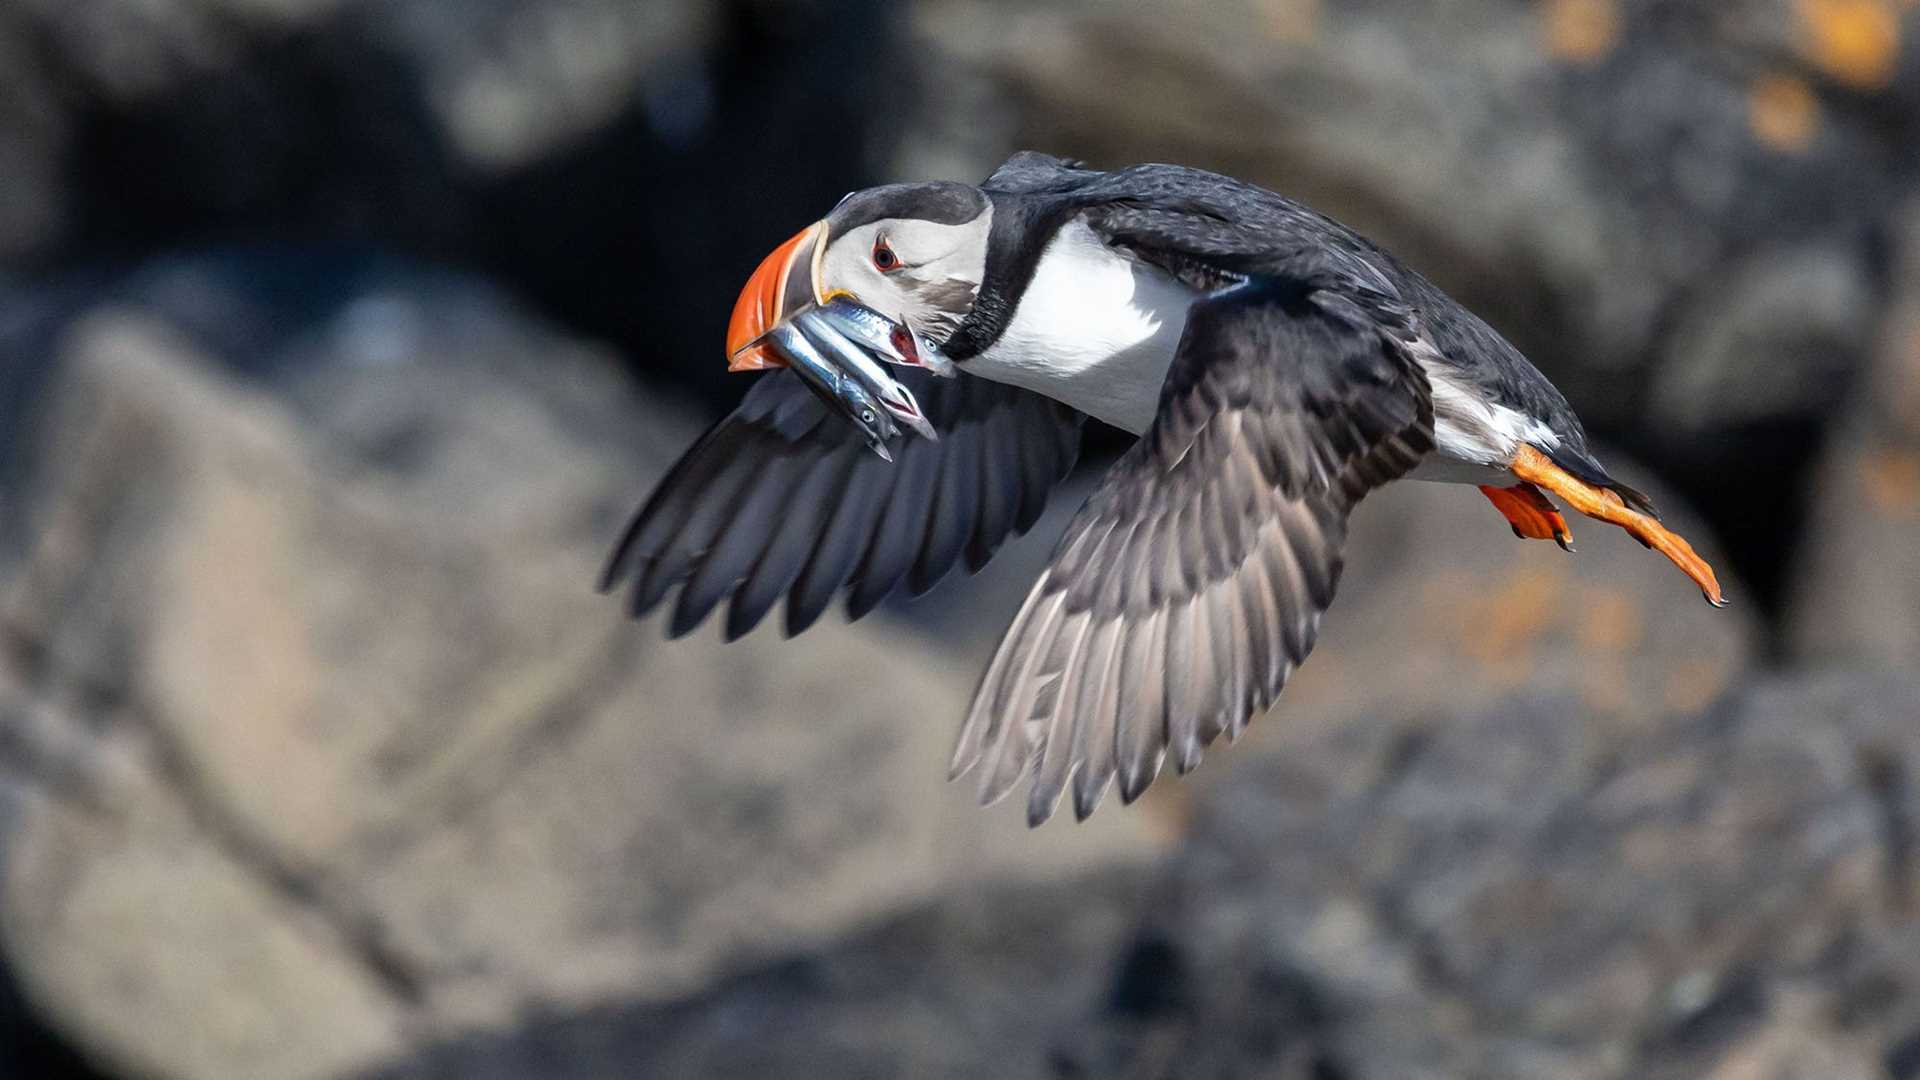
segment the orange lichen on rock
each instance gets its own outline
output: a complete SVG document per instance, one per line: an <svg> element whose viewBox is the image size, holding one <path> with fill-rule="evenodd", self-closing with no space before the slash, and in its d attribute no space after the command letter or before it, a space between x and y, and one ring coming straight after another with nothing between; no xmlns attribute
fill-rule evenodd
<svg viewBox="0 0 1920 1080"><path fill-rule="evenodd" d="M1579 624L1582 643L1588 649L1619 653L1626 653L1638 647L1644 635L1644 620L1636 600L1629 594L1613 589L1594 588L1586 590L1582 607L1584 615Z"/></svg>
<svg viewBox="0 0 1920 1080"><path fill-rule="evenodd" d="M1471 633L1467 638L1467 652L1487 669L1488 678L1497 684L1515 685L1523 681L1530 671L1533 649L1555 626L1557 601L1564 580L1560 577L1527 567L1514 573L1504 584L1460 610Z"/></svg>
<svg viewBox="0 0 1920 1080"><path fill-rule="evenodd" d="M1579 641L1584 659L1575 677L1582 702L1596 715L1622 715L1632 706L1630 656L1644 638L1644 618L1637 600L1630 593L1607 586L1585 587L1566 614Z"/></svg>
<svg viewBox="0 0 1920 1080"><path fill-rule="evenodd" d="M1887 450L1866 455L1860 462L1859 471L1860 481L1869 501L1877 511L1887 514L1906 515L1920 508L1920 459L1909 453Z"/></svg>
<svg viewBox="0 0 1920 1080"><path fill-rule="evenodd" d="M1682 662L1670 672L1663 685L1662 699L1665 706L1674 713L1691 715L1697 713L1722 694L1731 684L1733 673L1724 661L1705 658L1692 658Z"/></svg>
<svg viewBox="0 0 1920 1080"><path fill-rule="evenodd" d="M1597 716L1618 717L1628 712L1632 705L1631 673L1628 665L1618 656L1599 656L1581 665L1574 676L1581 702L1590 713Z"/></svg>
<svg viewBox="0 0 1920 1080"><path fill-rule="evenodd" d="M1616 0L1549 0L1543 17L1548 51L1557 58L1581 65L1596 63L1614 49L1621 37L1621 17Z"/></svg>
<svg viewBox="0 0 1920 1080"><path fill-rule="evenodd" d="M1796 153L1805 151L1812 143L1819 125L1819 104L1810 87L1802 80L1792 76L1775 74L1761 77L1750 88L1748 97L1750 129L1760 141L1778 150Z"/></svg>
<svg viewBox="0 0 1920 1080"><path fill-rule="evenodd" d="M1318 38L1322 13L1320 0L1263 0L1262 7L1269 36L1276 41L1292 45L1305 45L1313 43Z"/></svg>
<svg viewBox="0 0 1920 1080"><path fill-rule="evenodd" d="M1894 418L1908 433L1920 435L1920 326L1916 326L1909 335L1901 362L1894 365L1893 385L1890 389Z"/></svg>
<svg viewBox="0 0 1920 1080"><path fill-rule="evenodd" d="M1890 84L1896 72L1900 46L1899 14L1888 0L1795 0L1803 37L1802 48L1809 61L1840 83L1859 90L1879 90Z"/></svg>

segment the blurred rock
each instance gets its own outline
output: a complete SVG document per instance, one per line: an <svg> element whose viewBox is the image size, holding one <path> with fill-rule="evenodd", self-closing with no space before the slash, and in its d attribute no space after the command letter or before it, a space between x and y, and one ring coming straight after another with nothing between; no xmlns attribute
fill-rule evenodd
<svg viewBox="0 0 1920 1080"><path fill-rule="evenodd" d="M901 171L975 175L1015 146L1035 146L1109 165L1175 159L1259 181L1344 219L1388 246L1507 333L1563 388L1595 431L1634 450L1680 486L1727 538L1742 572L1771 596L1798 519L1747 478L1797 481L1868 351L1881 292L1879 234L1917 163L1920 54L1902 43L1920 34L1920 15L1886 3L1810 4L1755 0L1705 7L1676 0L1490 0L1423 5L1272 0L1233 5L1168 5L1150 2L922 0L910 30L944 92L925 98Z"/></svg>
<svg viewBox="0 0 1920 1080"><path fill-rule="evenodd" d="M1849 407L1811 487L1811 512L1803 536L1788 631L1796 657L1829 665L1880 665L1909 671L1920 665L1920 202L1905 214L1896 302L1888 316L1875 365Z"/></svg>
<svg viewBox="0 0 1920 1080"><path fill-rule="evenodd" d="M1693 716L1600 750L1561 714L1571 695L1521 694L1475 714L1435 709L1376 714L1262 760L1203 797L1184 846L1150 877L1124 873L946 898L807 958L744 975L677 1005L590 1011L533 1019L514 1031L452 1042L373 1074L387 1078L545 1075L560 1080L634 1075L779 1078L824 1076L1177 1077L1691 1077L1829 1080L1910 1076L1920 1035L1920 884L1913 875L1920 741L1909 720L1919 683L1851 678L1762 681Z"/></svg>
<svg viewBox="0 0 1920 1080"><path fill-rule="evenodd" d="M1628 738L1699 709L1740 683L1754 661L1760 635L1757 612L1744 583L1727 565L1724 545L1686 505L1628 459L1600 451L1616 474L1655 497L1666 521L1716 566L1733 606L1715 610L1668 560L1643 548L1618 528L1569 514L1576 552L1566 553L1550 542L1519 540L1480 492L1469 486L1401 482L1369 497L1355 514L1339 596L1324 620L1320 645L1262 726L1284 731L1302 714L1342 718L1380 706L1477 709L1527 687L1568 696L1568 716L1597 745Z"/></svg>
<svg viewBox="0 0 1920 1080"><path fill-rule="evenodd" d="M1568 698L1525 694L1477 715L1410 709L1353 725L1244 770L1202 802L1191 834L1150 894L1134 955L1149 954L1160 977L1134 1010L1115 1010L1066 1055L1079 1076L1871 1077L1901 1073L1894 1060L1920 1031L1920 888L1912 823L1920 812L1920 735L1911 724L1918 686L1909 679L1765 681L1667 729L1609 748L1590 747L1576 725L1553 720Z"/></svg>
<svg viewBox="0 0 1920 1080"><path fill-rule="evenodd" d="M747 1080L822 1077L1008 1078L1038 1075L1061 1032L1079 1026L1107 997L1113 957L1126 946L1146 874L1109 872L1052 886L1002 886L948 897L853 936L829 949L739 976L704 994L667 1006L640 1006L538 1018L515 1030L450 1043L373 1073L369 1080L511 1080L531 1076L563 1080L644 1076Z"/></svg>
<svg viewBox="0 0 1920 1080"><path fill-rule="evenodd" d="M0 191L0 263L66 266L238 238L367 245L484 269L579 328L718 396L725 392L716 336L741 281L771 246L851 189L872 181L891 144L901 83L886 67L867 62L894 37L894 7L879 0L469 0L20 0L0 6L0 156L9 182Z"/></svg>
<svg viewBox="0 0 1920 1080"><path fill-rule="evenodd" d="M160 264L82 305L22 305L52 315L31 427L14 435L27 546L8 559L0 699L18 799L0 855L0 940L28 995L97 1058L145 1076L328 1076L470 1028L503 1026L531 1012L673 998L923 897L1001 876L1048 878L1152 852L1143 817L1114 814L1090 829L1032 835L1012 811L984 816L940 780L952 727L985 648L948 652L884 624L822 628L793 643L766 633L726 648L714 636L669 645L590 587L619 521L695 431L674 409L633 396L604 355L555 335L472 283L383 264L288 294L244 258ZM193 328L208 310L245 350L245 363L221 361L221 339Z"/></svg>
<svg viewBox="0 0 1920 1080"><path fill-rule="evenodd" d="M1646 400L1623 390L1697 358L1661 354L1696 303L1717 308L1739 300L1747 287L1727 274L1820 243L1801 257L1837 279L1805 302L1823 309L1872 292L1865 242L1890 208L1896 164L1876 153L1882 133L1850 116L1815 110L1808 146L1787 149L1756 131L1747 87L1756 66L1771 62L1792 78L1817 79L1814 61L1794 58L1803 32L1785 2L1731 4L1717 19L1664 0L1536 4L1497 0L1416 8L1379 2L1335 5L1278 0L1209 11L1210 19L1169 19L1159 4L929 0L918 7L913 32L957 80L1000 88L996 103L1014 117L1011 139L1118 165L1149 151L1268 182L1368 230L1516 333L1546 369L1585 391L1605 380L1589 411L1611 424ZM1687 393L1657 420L1719 425L1745 417L1698 417ZM1605 21L1567 40L1562 11L1579 6ZM1801 409L1833 387L1813 384L1768 410ZM929 131L945 132L945 96L927 100ZM1776 305L1757 314L1790 329L1806 321ZM1000 157L1009 145L981 146L975 170ZM1844 364L1845 358L1791 355L1788 364ZM1863 332L1843 327L1858 353ZM1750 357L1749 371L1780 366Z"/></svg>

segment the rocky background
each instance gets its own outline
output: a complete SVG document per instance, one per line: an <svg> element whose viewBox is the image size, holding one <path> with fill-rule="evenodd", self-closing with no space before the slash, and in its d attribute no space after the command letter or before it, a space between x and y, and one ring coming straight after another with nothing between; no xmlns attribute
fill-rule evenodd
<svg viewBox="0 0 1920 1080"><path fill-rule="evenodd" d="M0 1074L50 1078L807 1077L1920 1077L1920 8L1905 0L1190 0L0 0ZM1574 522L1581 553L1516 542L1474 492L1407 484L1361 508L1344 585L1312 664L1240 745L1132 807L1035 830L939 781L965 693L1055 533L1118 438L1094 432L1086 472L1035 531L976 579L798 639L667 641L590 586L622 519L700 426L740 394L714 344L740 280L767 248L849 189L896 176L976 178L1020 146L1117 163L1172 159L1229 171L1300 196L1373 234L1493 320L1565 388L1628 481L1650 488L1721 571L1736 607L1715 613L1670 568L1616 532Z"/></svg>

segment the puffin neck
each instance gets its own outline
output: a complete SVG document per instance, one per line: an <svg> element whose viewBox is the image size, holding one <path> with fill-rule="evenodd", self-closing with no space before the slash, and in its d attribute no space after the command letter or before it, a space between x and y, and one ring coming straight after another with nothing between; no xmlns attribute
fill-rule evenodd
<svg viewBox="0 0 1920 1080"><path fill-rule="evenodd" d="M994 208L982 281L970 313L942 347L953 360L963 362L983 352L1001 336L1013 319L1021 298L1031 283L1043 254L1056 232L1074 215L1083 209L1075 200L1054 196L1033 196L987 192Z"/></svg>

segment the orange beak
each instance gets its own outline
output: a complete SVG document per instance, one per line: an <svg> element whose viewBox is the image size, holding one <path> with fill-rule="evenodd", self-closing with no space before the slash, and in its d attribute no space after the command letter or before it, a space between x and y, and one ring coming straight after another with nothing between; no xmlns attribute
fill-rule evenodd
<svg viewBox="0 0 1920 1080"><path fill-rule="evenodd" d="M824 221L814 223L779 246L759 264L735 303L729 323L726 345L729 371L748 371L787 366L783 358L760 339L789 313L819 298L818 278L820 257L824 253L827 228Z"/></svg>

